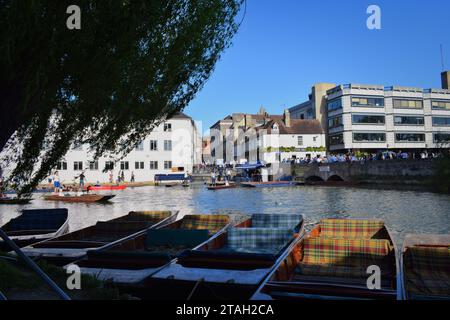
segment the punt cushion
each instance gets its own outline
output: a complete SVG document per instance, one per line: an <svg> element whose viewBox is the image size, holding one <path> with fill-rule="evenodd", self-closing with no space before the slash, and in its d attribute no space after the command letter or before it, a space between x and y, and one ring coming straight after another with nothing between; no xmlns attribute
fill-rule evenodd
<svg viewBox="0 0 450 320"><path fill-rule="evenodd" d="M362 238L369 239L371 238L384 227L384 222L380 220L373 220L351 219L324 219L320 221L321 233L320 237L341 238L348 238L352 239L357 238Z"/></svg>
<svg viewBox="0 0 450 320"><path fill-rule="evenodd" d="M413 294L450 296L450 247L435 247L417 246L406 249L404 260L406 284L405 285L407 290Z"/></svg>
<svg viewBox="0 0 450 320"><path fill-rule="evenodd" d="M31 230L56 230L60 228L64 223L67 219L68 213L68 209L34 209L30 210L24 210L21 216L12 220L2 228L6 231Z"/></svg>
<svg viewBox="0 0 450 320"><path fill-rule="evenodd" d="M210 234L216 233L226 226L230 221L229 215L188 215L183 217L180 229L209 230Z"/></svg>
<svg viewBox="0 0 450 320"><path fill-rule="evenodd" d="M289 228L232 228L228 231L227 238L227 244L223 250L229 250L237 252L260 253L276 254L293 239L293 230Z"/></svg>
<svg viewBox="0 0 450 320"><path fill-rule="evenodd" d="M329 264L345 266L368 266L373 264L377 264L381 267L389 264L389 259L388 255L393 251L393 247L389 240L367 239L338 239L317 237L315 238L305 238L304 243L303 252L304 254L302 263L307 264Z"/></svg>
<svg viewBox="0 0 450 320"><path fill-rule="evenodd" d="M159 247L163 246L170 247L177 247L182 246L188 248L193 248L209 239L209 235L208 230L197 230L175 229L151 229L147 231L146 245L147 249L151 249L153 247Z"/></svg>
<svg viewBox="0 0 450 320"><path fill-rule="evenodd" d="M172 212L168 211L131 211L128 216L124 217L126 220L131 221L148 221L157 222L165 219L171 216Z"/></svg>
<svg viewBox="0 0 450 320"><path fill-rule="evenodd" d="M351 266L329 265L324 264L320 265L312 265L300 263L296 269L296 275L317 276L331 277L350 278L362 278L367 279L369 275L367 272L367 267L357 266ZM381 271L382 279L392 277L392 272L391 268L382 268Z"/></svg>
<svg viewBox="0 0 450 320"><path fill-rule="evenodd" d="M302 220L303 220L302 215L298 214L253 214L251 218L252 220L252 227L257 228L291 228L292 230L297 229L297 226L301 224Z"/></svg>

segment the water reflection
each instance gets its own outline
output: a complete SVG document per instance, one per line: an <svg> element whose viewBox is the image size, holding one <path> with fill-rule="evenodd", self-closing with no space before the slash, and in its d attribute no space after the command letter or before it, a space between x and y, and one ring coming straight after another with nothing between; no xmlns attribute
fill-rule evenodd
<svg viewBox="0 0 450 320"><path fill-rule="evenodd" d="M245 214L260 213L302 213L308 225L314 224L324 217L346 217L378 218L384 220L395 239L400 243L405 233L450 233L450 196L437 194L406 191L316 187L273 188L269 189L240 188L215 191L209 191L203 185L188 188L176 187L171 188L161 187L149 187L130 189L115 192L116 196L110 205L57 203L41 200L39 194L35 195L35 200L29 205L21 207L17 206L0 206L0 226L19 214L21 208L48 208L65 207L69 209L69 224L72 231L94 224L97 220L108 220L125 214L133 210L180 210L181 215L199 213L241 213Z"/></svg>

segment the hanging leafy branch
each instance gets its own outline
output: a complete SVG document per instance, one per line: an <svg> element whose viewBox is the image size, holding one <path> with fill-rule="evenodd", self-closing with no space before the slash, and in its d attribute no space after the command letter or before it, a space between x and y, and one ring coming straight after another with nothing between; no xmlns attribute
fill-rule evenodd
<svg viewBox="0 0 450 320"><path fill-rule="evenodd" d="M36 185L44 179L74 141L90 144L95 158L107 154L125 155L156 126L163 120L180 111L191 101L211 74L223 50L228 47L239 26L235 20L244 0L153 0L149 1L113 0L46 1L42 0L0 0L0 111L0 150L2 154L2 167L12 167L7 180L21 195L28 195ZM66 9L71 3L81 7L82 17L81 30L68 30L66 26Z"/></svg>

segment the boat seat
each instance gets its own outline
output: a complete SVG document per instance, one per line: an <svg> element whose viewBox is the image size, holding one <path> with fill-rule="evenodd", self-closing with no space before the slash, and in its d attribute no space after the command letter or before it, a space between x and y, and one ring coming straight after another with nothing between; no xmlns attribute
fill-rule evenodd
<svg viewBox="0 0 450 320"><path fill-rule="evenodd" d="M151 229L147 231L146 244L146 248L150 249L153 247L159 247L163 246L172 247L177 247L181 246L189 248L192 248L197 246L209 239L209 234L208 230L196 230L174 229Z"/></svg>
<svg viewBox="0 0 450 320"><path fill-rule="evenodd" d="M367 272L367 266L352 266L330 265L311 265L299 263L297 267L293 279L297 280L310 276L328 277L347 278L360 278L365 280L370 276ZM392 268L381 268L381 279L392 279L393 275L393 271Z"/></svg>
<svg viewBox="0 0 450 320"><path fill-rule="evenodd" d="M372 220L350 219L333 219L329 218L327 219L322 219L320 222L320 236L330 238L361 239L359 238L369 239L374 238L384 227L384 222L381 220Z"/></svg>
<svg viewBox="0 0 450 320"><path fill-rule="evenodd" d="M226 226L230 223L230 219L228 215L188 215L183 218L181 224L180 229L208 230L211 235L216 233Z"/></svg>
<svg viewBox="0 0 450 320"><path fill-rule="evenodd" d="M417 299L426 296L446 296L447 300L450 295L450 246L434 247L418 246L408 248L404 254L405 284L406 289L410 295Z"/></svg>
<svg viewBox="0 0 450 320"><path fill-rule="evenodd" d="M251 216L252 226L254 228L290 228L296 232L298 232L303 220L302 215L298 214L254 214Z"/></svg>
<svg viewBox="0 0 450 320"><path fill-rule="evenodd" d="M95 233L104 233L109 235L116 234L128 234L130 235L139 231L144 230L151 226L148 221L101 221L96 223L95 228Z"/></svg>
<svg viewBox="0 0 450 320"><path fill-rule="evenodd" d="M123 218L124 221L146 221L156 223L161 221L171 216L173 212L169 211L133 211Z"/></svg>

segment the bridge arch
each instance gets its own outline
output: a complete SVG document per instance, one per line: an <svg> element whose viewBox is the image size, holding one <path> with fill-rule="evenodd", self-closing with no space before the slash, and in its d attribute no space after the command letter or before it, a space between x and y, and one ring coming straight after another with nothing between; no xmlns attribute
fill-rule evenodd
<svg viewBox="0 0 450 320"><path fill-rule="evenodd" d="M319 176L313 175L308 177L304 180L307 182L322 182L325 180Z"/></svg>
<svg viewBox="0 0 450 320"><path fill-rule="evenodd" d="M330 176L327 180L328 181L338 182L339 180L339 182L346 181L340 176L335 174L335 175Z"/></svg>

